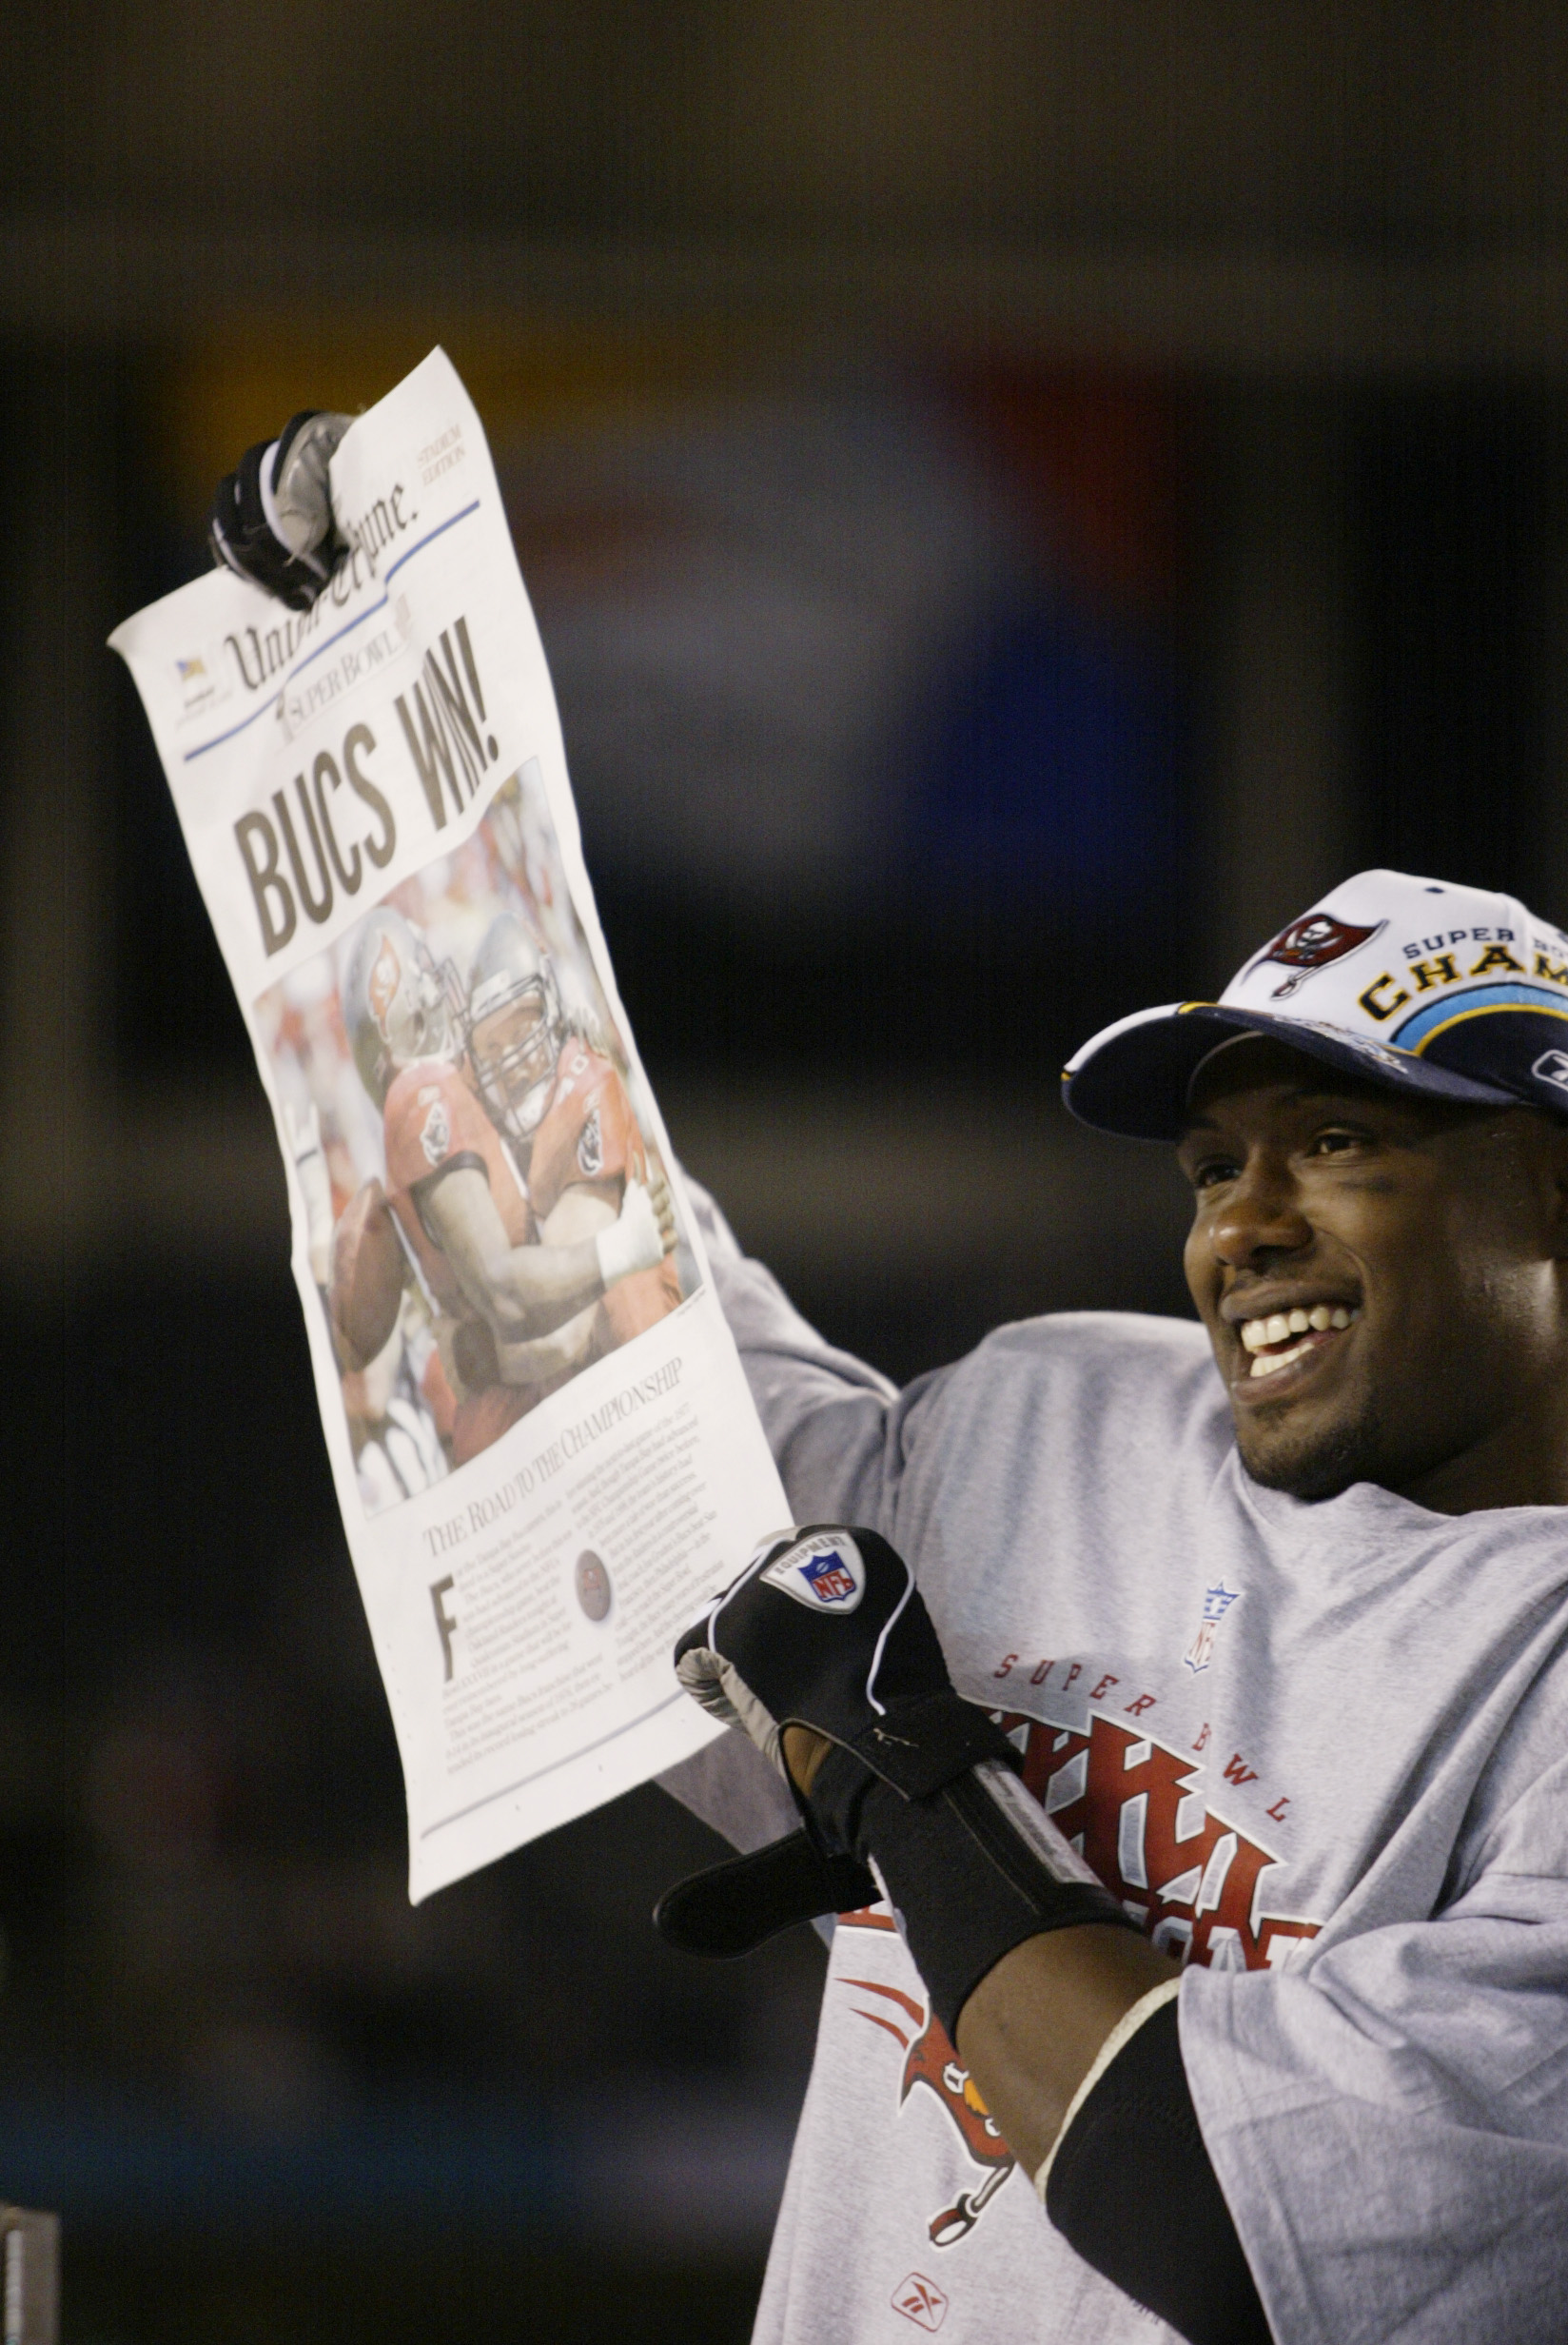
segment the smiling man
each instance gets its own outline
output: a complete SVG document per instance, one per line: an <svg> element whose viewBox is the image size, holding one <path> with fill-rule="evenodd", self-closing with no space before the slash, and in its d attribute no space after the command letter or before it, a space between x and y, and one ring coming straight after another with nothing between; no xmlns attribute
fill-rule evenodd
<svg viewBox="0 0 1568 2345"><path fill-rule="evenodd" d="M1197 1073L1178 1157L1196 1192L1186 1273L1229 1393L1242 1462L1254 1481L1310 1501L1370 1481L1446 1514L1499 1506L1561 1505L1568 1496L1568 1369L1559 1271L1568 1121L1545 1110L1409 1099L1304 1061L1296 1050L1252 1034L1221 1047Z"/></svg>
<svg viewBox="0 0 1568 2345"><path fill-rule="evenodd" d="M1558 2340L1568 2328L1568 938L1508 899L1378 871L1354 878L1260 952L1215 1005L1180 1004L1123 1021L1088 1044L1067 1072L1068 1107L1102 1129L1172 1145L1195 1198L1186 1271L1203 1326L1113 1314L1067 1314L1001 1330L967 1359L899 1392L817 1338L711 1216L717 1276L797 1518L827 1528L768 1548L681 1647L682 1677L788 1771L801 1833L677 1891L667 1921L688 1945L737 1945L810 1906L866 1897L835 1928L815 2066L758 2322L768 2345L855 2345L919 2327L986 2345L1116 2340ZM745 1742L727 1737L671 1784L745 1844L765 1837ZM855 1608L800 1626L826 1542L865 1579Z"/></svg>
<svg viewBox="0 0 1568 2345"><path fill-rule="evenodd" d="M1020 1323L903 1391L820 1339L702 1201L713 1271L796 1517L813 1527L770 1541L677 1648L689 1690L737 1726L666 1781L746 1850L665 1900L666 1933L696 1950L736 1952L790 1921L837 1908L817 2052L757 2320L758 2345L873 2345L921 2330L953 2345L1561 2345L1568 2286L1568 936L1505 897L1377 871L1352 879L1262 949L1216 1003L1153 1009L1095 1036L1067 1070L1067 1104L1092 1126L1176 1148L1196 1200L1186 1269L1203 1324L1082 1312ZM224 560L307 604L331 539L323 458L301 418L220 488L214 536Z"/></svg>

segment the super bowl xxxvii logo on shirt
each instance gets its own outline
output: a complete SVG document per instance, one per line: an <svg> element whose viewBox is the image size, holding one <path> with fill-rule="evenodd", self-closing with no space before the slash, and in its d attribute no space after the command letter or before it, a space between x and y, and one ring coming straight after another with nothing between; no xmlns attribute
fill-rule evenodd
<svg viewBox="0 0 1568 2345"><path fill-rule="evenodd" d="M1221 1969L1279 1968L1299 1955L1323 1925L1319 1921L1273 1912L1269 1892L1283 1865L1275 1851L1245 1835L1209 1806L1209 1764L1096 1713L1083 1731L1009 1713L1000 1722L1022 1748L1024 1783L1101 1881L1165 1951ZM1242 1788L1256 1776L1237 1752L1223 1769L1225 1781Z"/></svg>
<svg viewBox="0 0 1568 2345"><path fill-rule="evenodd" d="M1209 1769L1192 1758L1095 1714L1086 1731L1003 1712L998 1717L1022 1752L1024 1784L1157 1946L1180 1959L1225 1970L1281 1968L1320 1933L1321 1921L1268 1911L1268 1877L1281 1869L1276 1855L1209 1811L1204 1784ZM970 2078L934 2014L905 1985L873 1974L887 1965L871 1953L890 1941L853 1933L895 1933L891 1916L869 1909L841 1917L834 1938L833 1987L850 1999L850 2012L893 2040L901 2057L895 2079L898 2113L936 2102L976 2171L973 2182L928 2218L931 2246L950 2249L967 2237L1010 2176L1014 2162ZM1237 1759L1224 1769L1239 1785L1251 1778Z"/></svg>
<svg viewBox="0 0 1568 2345"><path fill-rule="evenodd" d="M761 1578L813 1610L852 1612L859 1606L868 1579L864 1561L854 1541L843 1532L816 1535L794 1544L764 1569Z"/></svg>

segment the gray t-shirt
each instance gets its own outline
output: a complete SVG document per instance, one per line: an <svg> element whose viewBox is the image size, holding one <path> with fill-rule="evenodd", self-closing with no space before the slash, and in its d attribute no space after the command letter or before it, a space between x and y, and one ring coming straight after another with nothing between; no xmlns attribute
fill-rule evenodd
<svg viewBox="0 0 1568 2345"><path fill-rule="evenodd" d="M1120 1314L1066 1314L1001 1329L968 1357L902 1391L818 1338L713 1215L715 1275L797 1520L855 1520L881 1529L912 1563L961 1694L1011 1716L1031 1789L1159 1942L1188 1956L1178 2003L1183 2052L1204 2134L1277 2335L1290 2345L1562 2340L1568 2319L1568 1510L1524 1508L1441 1517L1366 1484L1315 1506L1259 1488L1239 1467L1225 1393L1198 1326ZM831 1952L816 2057L757 2321L762 2345L863 2345L940 2331L946 2345L1133 2345L1172 2334L1083 2265L1055 2232L991 2128L884 1909L840 1921ZM788 1801L735 1736L671 1784L745 1845L790 1824Z"/></svg>

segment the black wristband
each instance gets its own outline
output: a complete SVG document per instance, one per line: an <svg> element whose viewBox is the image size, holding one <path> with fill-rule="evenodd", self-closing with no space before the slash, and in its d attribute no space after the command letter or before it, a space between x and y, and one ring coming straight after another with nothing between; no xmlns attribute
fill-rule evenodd
<svg viewBox="0 0 1568 2345"><path fill-rule="evenodd" d="M1008 1952L1032 1936L1079 1924L1139 1927L1049 1823L1011 1771L990 1760L923 1799L909 1800L872 1775L854 1755L836 1746L821 1761L806 1808L826 1849L845 1849L874 1867L901 1921L910 1951L951 2041L968 1995Z"/></svg>
<svg viewBox="0 0 1568 2345"><path fill-rule="evenodd" d="M1086 2261L1194 2345L1268 2345L1270 2331L1234 2225L1203 2139L1180 2051L1176 2001L1172 1998L1138 2028L1093 2086L1054 2154L1044 2197L1049 2219Z"/></svg>

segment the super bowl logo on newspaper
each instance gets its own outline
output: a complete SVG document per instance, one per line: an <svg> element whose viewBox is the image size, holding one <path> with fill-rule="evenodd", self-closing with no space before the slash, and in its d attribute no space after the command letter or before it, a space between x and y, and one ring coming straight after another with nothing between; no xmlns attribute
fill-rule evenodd
<svg viewBox="0 0 1568 2345"><path fill-rule="evenodd" d="M1316 972L1347 956L1375 937L1386 924L1385 919L1371 926L1356 926L1319 910L1295 920L1260 955L1247 975L1271 963L1284 966L1290 974L1273 991L1272 999L1289 997Z"/></svg>
<svg viewBox="0 0 1568 2345"><path fill-rule="evenodd" d="M173 670L180 700L180 724L208 710L229 697L231 688L225 672L218 645L205 643L173 660Z"/></svg>
<svg viewBox="0 0 1568 2345"><path fill-rule="evenodd" d="M857 1607L866 1586L866 1567L854 1541L844 1531L814 1536L795 1543L765 1568L761 1577L811 1609L850 1612Z"/></svg>

